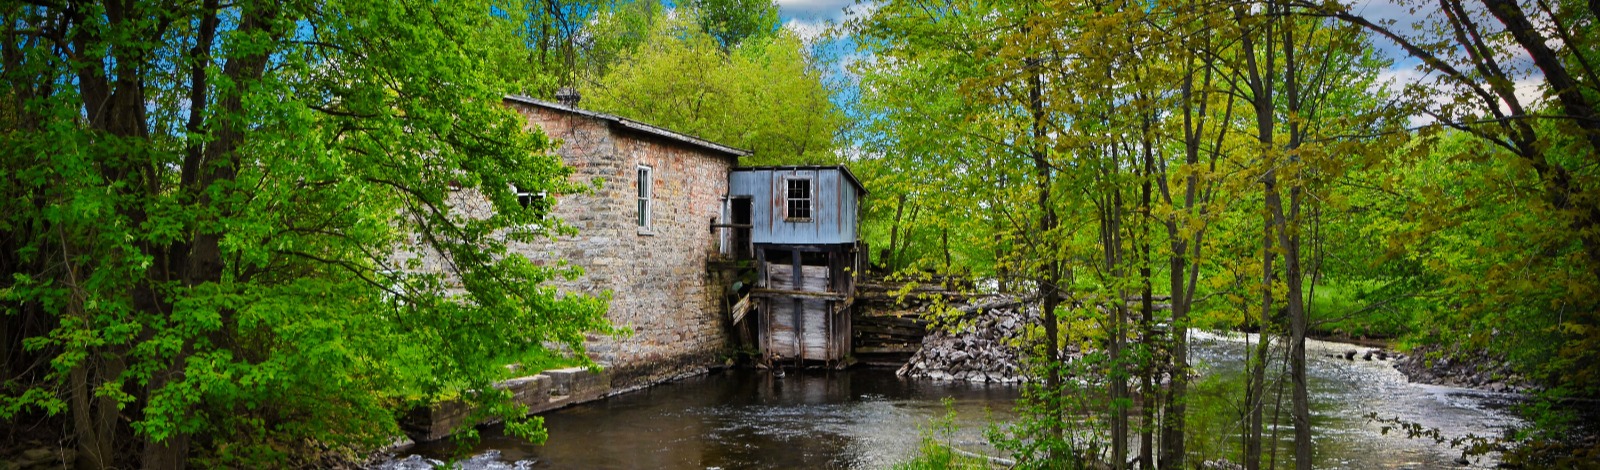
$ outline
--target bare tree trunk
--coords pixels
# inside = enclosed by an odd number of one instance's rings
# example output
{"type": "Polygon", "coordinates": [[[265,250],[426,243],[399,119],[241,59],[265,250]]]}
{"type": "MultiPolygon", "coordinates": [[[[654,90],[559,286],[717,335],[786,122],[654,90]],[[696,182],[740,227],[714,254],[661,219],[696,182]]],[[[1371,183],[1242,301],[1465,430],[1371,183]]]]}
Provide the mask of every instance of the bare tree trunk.
{"type": "MultiPolygon", "coordinates": [[[[1286,286],[1288,291],[1286,295],[1290,337],[1289,350],[1290,373],[1292,385],[1292,417],[1295,427],[1295,461],[1297,470],[1309,470],[1311,466],[1312,449],[1308,392],[1306,388],[1305,347],[1307,324],[1304,312],[1302,275],[1299,264],[1299,236],[1286,234],[1289,222],[1283,213],[1282,203],[1274,186],[1267,192],[1266,205],[1273,214],[1279,228],[1277,235],[1284,253],[1286,286]]],[[[1300,190],[1291,189],[1291,206],[1298,206],[1300,190]]]]}

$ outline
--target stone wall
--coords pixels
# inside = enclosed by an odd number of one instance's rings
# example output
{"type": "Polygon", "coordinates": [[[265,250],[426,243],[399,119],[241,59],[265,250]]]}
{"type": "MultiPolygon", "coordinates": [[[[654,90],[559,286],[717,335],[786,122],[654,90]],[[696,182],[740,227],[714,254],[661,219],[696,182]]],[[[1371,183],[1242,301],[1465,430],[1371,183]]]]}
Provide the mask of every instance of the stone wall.
{"type": "Polygon", "coordinates": [[[620,128],[603,119],[520,103],[509,104],[528,118],[529,127],[539,127],[561,144],[557,152],[574,171],[573,181],[605,180],[594,193],[559,197],[552,213],[578,230],[578,235],[549,243],[519,244],[511,249],[538,262],[568,261],[586,269],[583,278],[560,284],[564,290],[596,293],[613,292],[608,317],[616,325],[630,329],[632,334],[622,338],[592,337],[589,345],[592,358],[610,366],[615,387],[626,388],[662,381],[714,364],[728,344],[722,318],[722,283],[707,270],[707,260],[717,252],[717,235],[709,226],[719,220],[734,158],[697,147],[620,128]],[[636,168],[642,164],[653,169],[652,225],[648,230],[637,227],[636,168]]]}

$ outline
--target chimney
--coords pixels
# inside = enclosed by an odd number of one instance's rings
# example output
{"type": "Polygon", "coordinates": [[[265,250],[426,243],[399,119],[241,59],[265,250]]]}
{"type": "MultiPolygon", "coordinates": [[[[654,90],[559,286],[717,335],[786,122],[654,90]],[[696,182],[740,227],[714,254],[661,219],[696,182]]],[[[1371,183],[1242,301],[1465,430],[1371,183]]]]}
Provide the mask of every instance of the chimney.
{"type": "Polygon", "coordinates": [[[555,95],[556,101],[565,106],[573,108],[577,107],[581,97],[577,90],[572,87],[563,87],[558,89],[555,95]]]}

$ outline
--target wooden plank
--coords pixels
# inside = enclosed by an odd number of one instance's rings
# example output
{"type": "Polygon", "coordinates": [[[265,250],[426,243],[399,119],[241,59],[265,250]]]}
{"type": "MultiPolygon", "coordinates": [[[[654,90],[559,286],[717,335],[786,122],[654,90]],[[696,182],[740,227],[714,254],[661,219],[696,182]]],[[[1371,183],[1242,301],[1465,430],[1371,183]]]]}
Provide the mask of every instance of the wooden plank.
{"type": "Polygon", "coordinates": [[[798,297],[824,299],[836,299],[841,300],[847,297],[841,293],[825,292],[798,291],[777,289],[753,289],[751,295],[766,298],[789,297],[798,297]]]}
{"type": "Polygon", "coordinates": [[[829,332],[827,317],[828,310],[827,301],[819,299],[804,299],[799,302],[800,307],[801,329],[804,357],[813,360],[826,360],[833,359],[829,353],[829,346],[832,341],[829,332]]]}
{"type": "Polygon", "coordinates": [[[747,294],[736,303],[732,308],[733,324],[736,325],[740,323],[751,309],[753,303],[751,300],[751,296],[747,294]]]}
{"type": "Polygon", "coordinates": [[[824,266],[801,266],[796,270],[792,264],[778,264],[768,263],[766,271],[769,277],[766,286],[771,289],[818,292],[828,292],[828,268],[824,266]],[[803,282],[798,286],[795,285],[794,280],[797,271],[803,282]]]}
{"type": "Polygon", "coordinates": [[[859,347],[855,349],[858,354],[871,354],[894,353],[914,353],[921,349],[921,344],[903,344],[901,345],[888,345],[873,347],[859,347]]]}
{"type": "Polygon", "coordinates": [[[776,355],[786,358],[794,358],[798,356],[796,330],[797,324],[794,312],[793,303],[785,299],[776,299],[764,303],[769,306],[768,318],[770,320],[766,326],[769,337],[767,352],[769,356],[776,355]]]}

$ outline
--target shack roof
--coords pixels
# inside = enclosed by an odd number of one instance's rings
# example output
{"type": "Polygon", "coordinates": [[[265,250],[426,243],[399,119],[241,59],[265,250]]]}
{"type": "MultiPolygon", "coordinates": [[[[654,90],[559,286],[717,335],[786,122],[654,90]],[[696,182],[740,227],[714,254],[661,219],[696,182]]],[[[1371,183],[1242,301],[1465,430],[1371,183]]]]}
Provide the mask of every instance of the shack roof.
{"type": "Polygon", "coordinates": [[[560,103],[542,100],[520,95],[507,95],[503,97],[507,101],[536,106],[585,116],[610,122],[623,128],[702,148],[735,157],[749,156],[750,151],[713,142],[664,128],[629,119],[614,115],[602,113],[565,105],[560,103]]]}
{"type": "Polygon", "coordinates": [[[737,167],[731,170],[735,172],[744,171],[749,171],[776,170],[780,171],[787,170],[839,170],[854,187],[864,196],[870,194],[847,167],[843,165],[795,165],[793,166],[767,166],[737,167]]]}

